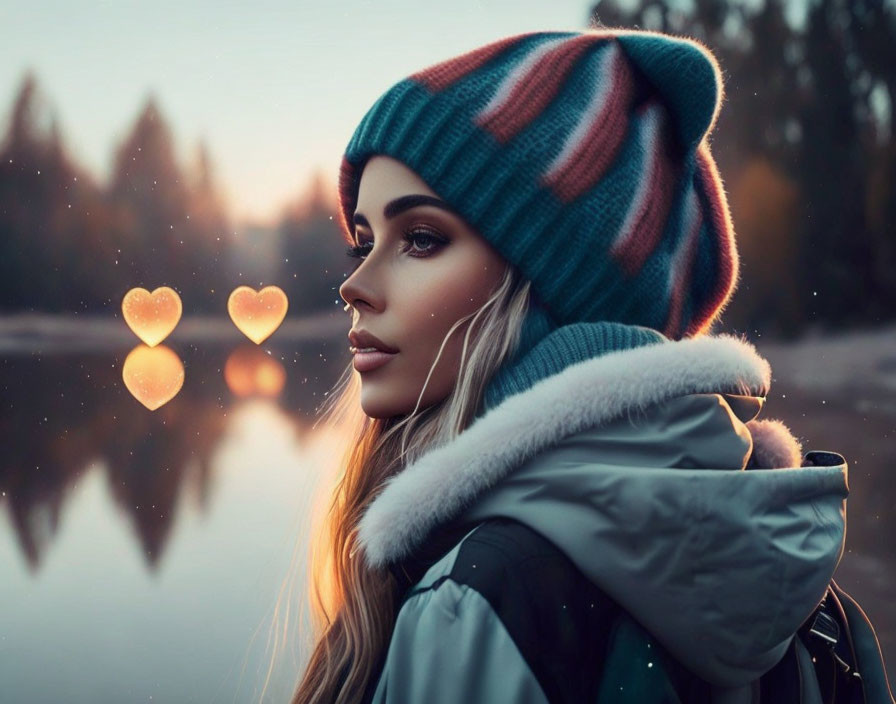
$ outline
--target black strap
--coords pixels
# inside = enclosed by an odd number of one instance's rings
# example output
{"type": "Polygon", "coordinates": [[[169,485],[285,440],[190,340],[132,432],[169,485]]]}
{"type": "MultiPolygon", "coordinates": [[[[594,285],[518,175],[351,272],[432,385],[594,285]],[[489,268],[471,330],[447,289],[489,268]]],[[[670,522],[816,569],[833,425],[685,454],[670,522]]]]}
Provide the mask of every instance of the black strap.
{"type": "Polygon", "coordinates": [[[811,615],[798,630],[797,635],[812,657],[824,704],[865,704],[861,675],[856,668],[857,661],[845,611],[833,590],[829,587],[824,597],[811,615]]]}

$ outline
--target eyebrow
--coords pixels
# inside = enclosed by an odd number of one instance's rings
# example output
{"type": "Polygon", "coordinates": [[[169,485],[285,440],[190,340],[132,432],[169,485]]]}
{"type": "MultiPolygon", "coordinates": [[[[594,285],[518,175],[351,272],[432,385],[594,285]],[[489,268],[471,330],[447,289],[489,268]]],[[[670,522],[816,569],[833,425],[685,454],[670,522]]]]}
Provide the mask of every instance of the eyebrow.
{"type": "MultiPolygon", "coordinates": [[[[383,214],[386,219],[391,219],[405,211],[420,206],[427,205],[439,208],[446,211],[451,214],[457,216],[456,211],[445,201],[438,198],[422,194],[412,194],[399,197],[390,202],[384,207],[383,214]]],[[[364,214],[356,213],[353,216],[353,223],[370,228],[370,224],[364,214]]]]}

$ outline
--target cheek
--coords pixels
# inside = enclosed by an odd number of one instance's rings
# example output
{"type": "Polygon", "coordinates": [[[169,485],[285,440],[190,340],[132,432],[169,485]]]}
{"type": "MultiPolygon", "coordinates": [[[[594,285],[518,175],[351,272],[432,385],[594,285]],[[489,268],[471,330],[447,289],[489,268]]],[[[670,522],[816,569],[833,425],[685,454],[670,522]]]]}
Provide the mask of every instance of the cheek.
{"type": "Polygon", "coordinates": [[[426,334],[425,342],[440,345],[442,338],[456,321],[480,307],[487,299],[495,284],[497,271],[491,267],[484,271],[481,264],[450,264],[446,262],[443,266],[429,268],[415,281],[409,280],[401,304],[405,319],[418,331],[426,334]],[[438,334],[437,340],[432,338],[438,334]]]}
{"type": "MultiPolygon", "coordinates": [[[[455,240],[454,244],[435,257],[418,261],[402,260],[405,266],[395,267],[387,299],[396,323],[396,332],[400,329],[396,342],[405,352],[401,365],[403,372],[416,378],[417,374],[427,375],[445,337],[457,321],[475,312],[486,301],[503,274],[506,265],[499,256],[475,241],[455,240]]],[[[448,339],[434,374],[440,378],[444,374],[450,376],[459,360],[465,333],[469,325],[468,321],[456,328],[448,339]]]]}

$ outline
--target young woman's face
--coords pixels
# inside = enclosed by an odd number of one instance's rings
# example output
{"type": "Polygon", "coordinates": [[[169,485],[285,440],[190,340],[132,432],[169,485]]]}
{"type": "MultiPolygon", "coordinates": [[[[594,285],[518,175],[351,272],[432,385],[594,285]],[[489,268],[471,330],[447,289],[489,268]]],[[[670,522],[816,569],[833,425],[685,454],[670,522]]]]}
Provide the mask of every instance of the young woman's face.
{"type": "MultiPolygon", "coordinates": [[[[453,323],[483,305],[502,277],[506,264],[502,256],[438,197],[416,173],[397,160],[382,154],[370,157],[362,173],[354,218],[356,243],[361,247],[359,265],[340,287],[340,295],[353,309],[353,331],[369,333],[396,352],[387,356],[354,354],[354,368],[365,368],[361,358],[387,360],[375,368],[361,371],[361,406],[369,417],[384,418],[412,412],[443,340],[453,323]]],[[[418,410],[445,399],[456,382],[467,321],[451,334],[429,380],[418,410]]]]}

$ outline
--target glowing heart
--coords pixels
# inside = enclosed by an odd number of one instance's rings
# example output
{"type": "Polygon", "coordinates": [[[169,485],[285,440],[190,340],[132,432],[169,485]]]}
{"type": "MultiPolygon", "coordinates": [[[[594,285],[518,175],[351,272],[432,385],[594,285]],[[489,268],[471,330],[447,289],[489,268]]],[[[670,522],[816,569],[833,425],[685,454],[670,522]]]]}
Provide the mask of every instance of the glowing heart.
{"type": "Polygon", "coordinates": [[[154,347],[139,345],[128,354],[123,366],[122,377],[126,387],[134,397],[150,410],[155,410],[171,400],[181,390],[184,380],[184,367],[179,357],[168,346],[154,347]]]}
{"type": "Polygon", "coordinates": [[[268,286],[257,292],[249,286],[240,286],[233,291],[228,300],[228,312],[236,327],[255,343],[259,344],[273,333],[280,325],[285,317],[288,306],[288,301],[284,292],[278,286],[268,286]]]}
{"type": "Polygon", "coordinates": [[[174,330],[182,315],[182,302],[176,291],[164,285],[155,289],[152,293],[143,288],[134,288],[127,292],[122,301],[122,313],[125,321],[134,333],[146,344],[153,347],[161,342],[174,330]]]}

